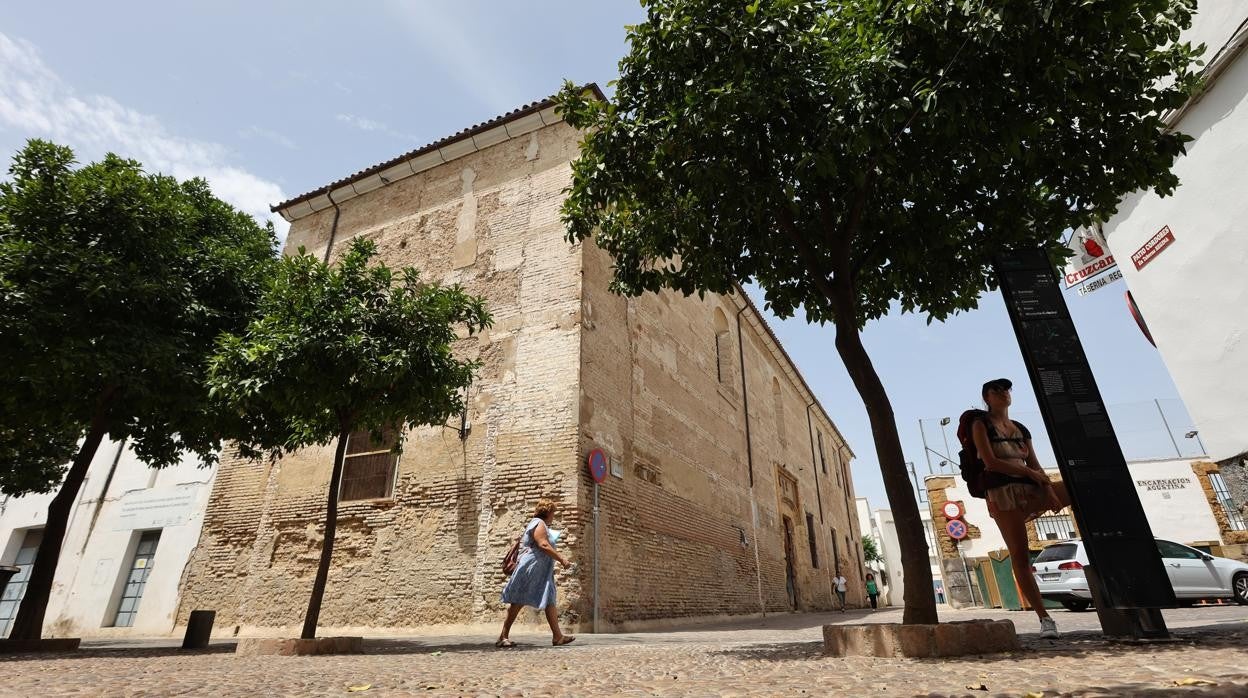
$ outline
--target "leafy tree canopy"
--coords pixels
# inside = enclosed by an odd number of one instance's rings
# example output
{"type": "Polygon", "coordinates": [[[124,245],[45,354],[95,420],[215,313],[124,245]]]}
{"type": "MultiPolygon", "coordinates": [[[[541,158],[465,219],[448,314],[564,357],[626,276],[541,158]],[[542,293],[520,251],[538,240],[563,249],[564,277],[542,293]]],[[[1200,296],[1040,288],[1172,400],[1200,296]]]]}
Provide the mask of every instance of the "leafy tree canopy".
{"type": "Polygon", "coordinates": [[[863,550],[863,559],[868,563],[883,563],[884,559],[872,537],[864,534],[861,538],[861,542],[863,550]]]}
{"type": "Polygon", "coordinates": [[[219,426],[207,411],[206,360],[218,332],[240,328],[249,316],[274,253],[274,233],[212,195],[206,182],[195,179],[180,183],[172,177],[144,172],[140,164],[111,154],[98,162],[77,168],[71,149],[34,139],[12,159],[11,180],[0,185],[0,448],[15,454],[0,475],[0,486],[8,493],[49,490],[59,483],[65,461],[88,428],[130,441],[139,456],[154,467],[173,463],[185,449],[213,459],[219,426]]]}
{"type": "Polygon", "coordinates": [[[416,269],[406,268],[396,274],[383,264],[368,264],[377,253],[373,242],[357,237],[336,267],[328,266],[301,248],[298,254],[284,258],[261,301],[257,318],[241,333],[221,336],[209,376],[214,396],[252,427],[239,444],[248,456],[267,452],[276,456],[314,444],[326,444],[352,429],[368,429],[376,433],[389,428],[440,423],[463,408],[463,392],[472,379],[478,363],[456,358],[452,350],[460,328],[472,334],[492,323],[483,300],[466,293],[461,287],[422,282],[416,269]]]}
{"type": "Polygon", "coordinates": [[[1051,241],[1065,229],[1111,215],[1124,194],[1144,187],[1168,194],[1178,182],[1168,169],[1188,138],[1163,131],[1159,115],[1182,104],[1196,82],[1189,66],[1198,50],[1178,40],[1195,7],[1189,0],[999,0],[896,0],[798,1],[644,0],[648,21],[629,29],[631,52],[623,59],[614,103],[602,103],[568,85],[560,97],[566,121],[588,131],[564,213],[572,238],[592,237],[616,257],[617,289],[632,293],[663,287],[728,292],[738,280],[758,280],[772,309],[783,318],[803,307],[810,321],[833,320],[833,285],[852,286],[853,320],[858,326],[887,312],[892,302],[938,319],[975,306],[980,293],[994,284],[988,270],[994,253],[1051,241]]]}

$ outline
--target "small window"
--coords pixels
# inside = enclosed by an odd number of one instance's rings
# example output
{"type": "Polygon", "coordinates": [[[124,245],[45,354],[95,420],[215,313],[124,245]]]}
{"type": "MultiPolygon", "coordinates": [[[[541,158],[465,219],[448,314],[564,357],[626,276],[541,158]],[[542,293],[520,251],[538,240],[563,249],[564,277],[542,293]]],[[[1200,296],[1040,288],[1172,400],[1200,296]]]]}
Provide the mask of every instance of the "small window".
{"type": "Polygon", "coordinates": [[[343,468],[342,480],[339,497],[339,501],[351,501],[388,498],[392,496],[398,456],[394,449],[397,434],[393,429],[386,429],[380,441],[374,440],[367,430],[356,431],[349,436],[343,468]]]}
{"type": "Polygon", "coordinates": [[[776,425],[776,431],[779,441],[783,446],[787,442],[785,413],[781,386],[778,378],[773,378],[772,385],[772,392],[774,413],[776,425]]]}
{"type": "MultiPolygon", "coordinates": [[[[828,474],[828,470],[824,447],[824,443],[822,437],[822,432],[816,431],[819,458],[822,470],[825,475],[828,474]]],[[[838,478],[838,486],[839,484],[839,476],[838,478]]]]}
{"type": "Polygon", "coordinates": [[[812,514],[806,512],[806,525],[808,536],[808,543],[812,568],[819,569],[819,564],[815,532],[814,518],[812,514]]]}
{"type": "Polygon", "coordinates": [[[833,557],[832,560],[836,574],[840,575],[840,564],[838,542],[836,531],[833,527],[831,530],[832,552],[833,557]]]}
{"type": "Polygon", "coordinates": [[[725,387],[731,387],[733,376],[732,346],[729,331],[728,321],[722,310],[717,308],[714,314],[716,375],[719,383],[725,387]]]}

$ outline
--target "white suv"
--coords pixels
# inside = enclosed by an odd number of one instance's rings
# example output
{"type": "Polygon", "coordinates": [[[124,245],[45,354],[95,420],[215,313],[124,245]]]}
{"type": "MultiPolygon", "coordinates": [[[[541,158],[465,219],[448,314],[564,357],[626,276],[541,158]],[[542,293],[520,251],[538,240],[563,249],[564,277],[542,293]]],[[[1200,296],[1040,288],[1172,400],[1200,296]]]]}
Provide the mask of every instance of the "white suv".
{"type": "MultiPolygon", "coordinates": [[[[1241,604],[1248,604],[1248,564],[1234,560],[1212,556],[1190,547],[1157,538],[1157,545],[1177,599],[1182,603],[1200,599],[1231,598],[1241,604]]],[[[1032,568],[1042,597],[1059,602],[1070,611],[1085,611],[1092,603],[1092,598],[1083,567],[1089,563],[1082,540],[1069,540],[1047,546],[1034,561],[1032,568]]]]}

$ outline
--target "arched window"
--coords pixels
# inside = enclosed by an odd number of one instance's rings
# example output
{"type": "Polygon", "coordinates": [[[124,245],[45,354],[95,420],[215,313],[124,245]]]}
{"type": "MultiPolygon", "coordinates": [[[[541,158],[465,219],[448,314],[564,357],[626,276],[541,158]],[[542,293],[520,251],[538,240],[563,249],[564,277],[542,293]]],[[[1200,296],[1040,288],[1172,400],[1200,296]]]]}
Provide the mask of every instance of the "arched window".
{"type": "Polygon", "coordinates": [[[722,386],[732,387],[733,371],[732,351],[728,320],[722,309],[716,308],[714,312],[715,350],[716,373],[717,379],[722,386]]]}
{"type": "Polygon", "coordinates": [[[773,377],[772,388],[773,405],[776,423],[776,432],[782,445],[786,443],[787,439],[785,427],[785,417],[783,399],[780,382],[777,378],[773,377]]]}

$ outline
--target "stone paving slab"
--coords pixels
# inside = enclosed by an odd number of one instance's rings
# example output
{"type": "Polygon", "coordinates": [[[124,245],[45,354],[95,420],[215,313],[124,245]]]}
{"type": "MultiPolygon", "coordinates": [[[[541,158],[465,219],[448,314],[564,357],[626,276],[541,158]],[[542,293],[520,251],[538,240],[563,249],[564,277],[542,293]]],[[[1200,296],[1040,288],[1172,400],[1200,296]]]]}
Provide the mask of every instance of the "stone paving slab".
{"type": "MultiPolygon", "coordinates": [[[[1176,616],[1170,625],[1178,629],[1175,642],[1138,645],[1108,642],[1090,630],[1077,630],[1056,641],[1041,640],[1034,632],[1022,634],[1022,650],[996,656],[931,659],[832,658],[824,656],[818,630],[829,614],[777,617],[767,623],[718,626],[671,632],[581,637],[572,646],[551,648],[548,635],[527,632],[514,638],[523,644],[511,650],[494,650],[487,637],[429,636],[365,640],[364,655],[305,657],[241,657],[233,654],[233,643],[216,643],[207,650],[183,651],[169,643],[86,643],[77,655],[0,656],[0,694],[19,696],[561,696],[615,695],[634,696],[1046,696],[1248,696],[1248,612],[1233,609],[1216,614],[1176,616]],[[1179,686],[1183,680],[1210,685],[1179,686]]],[[[896,621],[898,613],[880,613],[871,618],[846,613],[841,622],[896,621]]],[[[1058,623],[1071,628],[1088,627],[1090,622],[1061,613],[1058,623]]],[[[1028,631],[1024,615],[1004,614],[1028,631]]],[[[984,616],[982,612],[949,616],[945,619],[984,616]]]]}

